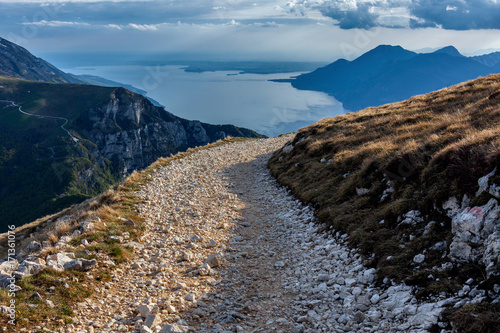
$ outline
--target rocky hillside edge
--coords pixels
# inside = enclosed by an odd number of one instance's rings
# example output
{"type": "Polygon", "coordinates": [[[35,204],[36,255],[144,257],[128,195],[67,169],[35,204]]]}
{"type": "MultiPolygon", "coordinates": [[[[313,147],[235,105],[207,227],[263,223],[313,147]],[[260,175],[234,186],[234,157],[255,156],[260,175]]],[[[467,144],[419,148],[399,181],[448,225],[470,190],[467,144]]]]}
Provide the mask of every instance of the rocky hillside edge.
{"type": "Polygon", "coordinates": [[[38,326],[52,331],[72,323],[73,310],[76,304],[94,293],[97,287],[111,280],[110,271],[129,259],[140,244],[144,229],[143,222],[137,213],[137,206],[141,201],[134,192],[148,180],[155,170],[177,159],[181,159],[199,150],[244,140],[243,138],[227,138],[202,147],[192,148],[168,158],[161,158],[141,172],[134,172],[121,183],[99,196],[52,215],[37,220],[27,225],[14,229],[13,233],[0,234],[0,254],[3,259],[0,263],[0,287],[0,325],[6,329],[14,327],[9,324],[11,309],[11,301],[10,292],[15,291],[15,331],[28,331],[38,326]],[[15,255],[10,251],[9,234],[15,235],[15,255]],[[40,296],[46,294],[47,289],[51,291],[50,299],[40,296]]]}
{"type": "Polygon", "coordinates": [[[122,180],[134,170],[142,170],[158,159],[197,146],[202,146],[226,137],[263,137],[254,131],[230,125],[215,125],[180,118],[153,104],[144,97],[125,89],[72,84],[59,84],[0,78],[0,133],[0,189],[0,232],[5,232],[8,224],[22,225],[43,216],[54,213],[102,193],[118,181],[122,180]]]}
{"type": "Polygon", "coordinates": [[[456,297],[443,314],[459,332],[497,332],[500,315],[500,148],[500,75],[491,75],[432,93],[414,97],[406,101],[326,119],[300,130],[292,141],[274,154],[269,163],[273,175],[299,198],[315,207],[319,219],[325,223],[324,229],[348,233],[351,246],[359,247],[370,267],[377,268],[378,284],[403,282],[412,287],[417,298],[430,300],[442,297],[456,297]]]}

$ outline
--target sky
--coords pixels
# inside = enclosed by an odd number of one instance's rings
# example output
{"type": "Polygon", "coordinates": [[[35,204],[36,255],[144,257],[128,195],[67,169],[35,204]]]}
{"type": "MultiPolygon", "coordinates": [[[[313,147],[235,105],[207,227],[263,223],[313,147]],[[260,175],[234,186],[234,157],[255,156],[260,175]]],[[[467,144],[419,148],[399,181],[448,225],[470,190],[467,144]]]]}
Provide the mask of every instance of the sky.
{"type": "Polygon", "coordinates": [[[400,45],[413,51],[427,51],[454,44],[465,55],[489,53],[500,50],[500,0],[257,0],[28,0],[0,0],[0,36],[25,47],[36,55],[52,57],[85,54],[109,55],[113,54],[130,55],[145,58],[155,56],[167,59],[214,60],[309,61],[330,62],[340,58],[352,59],[381,44],[400,45]]]}

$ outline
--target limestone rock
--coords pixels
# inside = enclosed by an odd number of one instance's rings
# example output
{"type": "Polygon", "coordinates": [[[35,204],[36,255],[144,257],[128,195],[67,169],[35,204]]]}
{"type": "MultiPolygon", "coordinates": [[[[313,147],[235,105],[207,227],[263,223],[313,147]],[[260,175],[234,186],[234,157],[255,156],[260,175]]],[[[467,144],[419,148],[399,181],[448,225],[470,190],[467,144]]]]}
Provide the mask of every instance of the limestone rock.
{"type": "Polygon", "coordinates": [[[63,265],[64,269],[71,269],[83,271],[88,271],[97,266],[97,261],[98,260],[94,259],[89,260],[81,258],[79,258],[71,261],[63,265]]]}
{"type": "Polygon", "coordinates": [[[74,254],[59,253],[55,253],[57,254],[48,255],[46,259],[46,261],[47,267],[55,269],[61,271],[64,269],[64,265],[74,259],[74,254]]]}
{"type": "Polygon", "coordinates": [[[187,326],[175,324],[165,324],[162,328],[159,333],[188,333],[189,331],[189,327],[187,326]]]}
{"type": "Polygon", "coordinates": [[[37,252],[41,250],[42,248],[42,244],[37,241],[32,241],[25,247],[23,251],[26,253],[37,252]]]}
{"type": "Polygon", "coordinates": [[[210,255],[204,262],[204,263],[209,265],[211,269],[212,268],[216,268],[220,266],[221,264],[220,255],[216,254],[212,255],[210,255]]]}
{"type": "Polygon", "coordinates": [[[19,272],[23,274],[23,276],[29,276],[38,274],[40,272],[47,267],[47,266],[33,262],[32,262],[25,260],[19,266],[17,270],[17,272],[19,272]]]}
{"type": "Polygon", "coordinates": [[[204,276],[209,275],[211,271],[211,266],[206,263],[199,267],[198,271],[200,275],[204,276]]]}

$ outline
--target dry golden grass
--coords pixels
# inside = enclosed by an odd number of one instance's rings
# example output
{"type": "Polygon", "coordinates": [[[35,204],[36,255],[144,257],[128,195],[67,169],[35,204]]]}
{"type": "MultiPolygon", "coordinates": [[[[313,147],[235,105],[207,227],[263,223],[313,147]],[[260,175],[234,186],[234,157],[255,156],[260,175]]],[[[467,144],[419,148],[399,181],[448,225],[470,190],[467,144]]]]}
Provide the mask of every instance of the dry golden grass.
{"type": "MultiPolygon", "coordinates": [[[[287,186],[301,199],[317,207],[318,216],[326,225],[349,234],[351,244],[356,245],[378,270],[380,279],[388,277],[417,286],[418,295],[423,297],[443,291],[452,292],[461,286],[467,278],[484,279],[484,268],[479,265],[466,265],[446,272],[435,271],[447,258],[428,250],[435,243],[445,240],[450,244],[452,237],[450,220],[439,207],[451,196],[461,199],[466,193],[475,205],[483,205],[489,199],[488,195],[475,196],[478,179],[500,166],[500,73],[397,103],[381,106],[322,120],[299,131],[293,141],[294,149],[288,154],[278,150],[269,161],[269,167],[279,182],[287,186]],[[425,219],[424,223],[415,227],[399,225],[398,218],[413,209],[421,211],[425,219]],[[416,270],[413,257],[426,249],[426,261],[416,270]],[[380,198],[388,187],[387,180],[391,180],[394,191],[389,199],[381,203],[380,198]],[[433,228],[431,233],[423,236],[423,228],[430,221],[443,222],[433,228]],[[369,196],[357,196],[356,188],[370,188],[369,196]],[[445,275],[439,282],[426,278],[431,274],[435,276],[445,275]],[[332,160],[332,164],[321,162],[332,160]],[[411,242],[409,235],[415,236],[411,242]]],[[[489,180],[500,185],[500,172],[489,180]]]]}
{"type": "MultiPolygon", "coordinates": [[[[443,260],[440,254],[427,252],[427,260],[420,268],[428,273],[422,279],[414,269],[412,258],[439,241],[451,241],[451,220],[439,208],[451,195],[461,199],[465,193],[478,205],[486,203],[488,196],[473,197],[478,189],[477,180],[500,165],[500,74],[478,79],[404,101],[324,119],[299,131],[293,141],[294,149],[288,154],[278,150],[268,163],[272,172],[282,184],[287,185],[299,198],[318,207],[318,217],[329,226],[349,234],[351,243],[357,245],[377,269],[381,278],[386,276],[422,286],[420,295],[425,296],[433,293],[441,287],[446,291],[460,285],[467,277],[482,278],[481,267],[464,272],[464,268],[448,273],[454,278],[443,285],[423,281],[443,260]],[[398,217],[413,209],[420,210],[426,219],[423,225],[415,227],[398,227],[398,217]],[[428,235],[423,236],[423,227],[432,220],[445,223],[428,235]],[[390,199],[381,203],[380,199],[387,186],[387,179],[391,179],[394,190],[390,199]],[[366,196],[358,196],[355,188],[369,188],[371,193],[366,196]],[[413,241],[408,240],[409,235],[415,236],[413,241]],[[330,164],[321,161],[333,160],[330,164]]],[[[500,184],[499,172],[490,181],[500,184]]]]}

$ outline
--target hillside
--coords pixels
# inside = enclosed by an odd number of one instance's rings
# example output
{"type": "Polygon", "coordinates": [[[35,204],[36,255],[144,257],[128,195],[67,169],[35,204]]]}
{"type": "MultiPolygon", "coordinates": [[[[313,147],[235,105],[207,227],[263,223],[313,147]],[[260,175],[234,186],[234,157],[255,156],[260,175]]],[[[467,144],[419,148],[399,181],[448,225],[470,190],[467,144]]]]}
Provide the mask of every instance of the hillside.
{"type": "Polygon", "coordinates": [[[499,310],[497,297],[500,272],[499,248],[500,180],[500,75],[492,75],[432,93],[413,97],[405,101],[326,119],[300,130],[292,141],[274,154],[269,163],[272,173],[300,199],[316,208],[318,218],[329,228],[348,234],[350,244],[359,248],[372,267],[377,268],[379,279],[388,278],[411,285],[420,298],[434,297],[443,293],[465,297],[461,310],[452,309],[448,314],[464,332],[486,331],[474,326],[475,319],[488,321],[498,316],[499,310]]]}
{"type": "MultiPolygon", "coordinates": [[[[42,325],[52,331],[69,333],[106,330],[149,333],[154,332],[252,332],[256,331],[288,333],[335,332],[403,332],[414,333],[444,329],[449,333],[450,323],[439,315],[445,307],[461,301],[446,294],[429,300],[418,300],[409,286],[387,279],[379,284],[375,269],[368,267],[356,249],[349,246],[344,234],[323,232],[312,208],[301,203],[273,178],[266,166],[271,153],[291,140],[292,134],[274,138],[257,140],[229,139],[159,160],[142,172],[133,174],[122,183],[100,196],[77,206],[13,231],[16,236],[16,260],[0,263],[0,285],[17,291],[16,296],[15,328],[20,331],[42,325]]],[[[10,328],[7,314],[10,308],[0,305],[0,323],[10,328]]],[[[0,289],[0,304],[8,304],[10,295],[0,289]]],[[[4,234],[0,250],[6,251],[7,240],[4,234]]]]}
{"type": "MultiPolygon", "coordinates": [[[[500,323],[499,252],[500,176],[497,172],[499,160],[500,75],[493,75],[406,101],[323,120],[305,128],[297,134],[262,140],[229,139],[158,160],[142,172],[136,172],[100,196],[15,230],[16,255],[11,267],[0,261],[0,285],[16,289],[16,328],[31,328],[42,323],[55,331],[78,332],[84,329],[153,332],[194,332],[226,331],[327,332],[477,332],[496,333],[500,323]],[[287,187],[280,186],[270,174],[287,187]],[[16,277],[13,285],[8,276],[16,277]]],[[[6,254],[9,241],[5,233],[0,240],[0,250],[6,254]]],[[[9,303],[8,293],[0,290],[0,303],[9,303]]],[[[8,316],[0,314],[0,322],[7,325],[8,316]]],[[[9,309],[0,304],[0,312],[8,313],[9,309]]]]}
{"type": "Polygon", "coordinates": [[[0,37],[0,76],[11,78],[23,79],[33,81],[38,81],[56,83],[73,83],[102,86],[107,87],[122,87],[141,95],[145,96],[156,106],[163,106],[153,99],[146,96],[147,92],[129,85],[92,75],[77,75],[65,73],[46,61],[33,55],[29,51],[22,47],[0,37]]]}
{"type": "Polygon", "coordinates": [[[4,232],[8,224],[22,225],[44,215],[53,213],[65,207],[96,195],[134,170],[144,168],[160,157],[212,142],[228,136],[261,137],[256,132],[229,125],[212,125],[179,118],[152,104],[144,97],[122,88],[102,87],[88,85],[44,83],[14,79],[0,78],[0,231],[4,232]]]}
{"type": "Polygon", "coordinates": [[[82,81],[70,75],[63,72],[44,60],[34,56],[26,49],[7,40],[0,37],[0,76],[30,80],[35,81],[39,81],[59,83],[83,83],[82,81]]]}
{"type": "Polygon", "coordinates": [[[469,58],[463,56],[452,46],[447,47],[428,54],[420,54],[406,50],[399,46],[381,45],[352,61],[341,59],[331,64],[309,73],[303,74],[291,80],[292,86],[298,89],[322,91],[333,96],[343,104],[344,108],[354,111],[366,108],[404,100],[415,95],[427,93],[482,76],[498,72],[498,64],[496,55],[469,58]]]}

